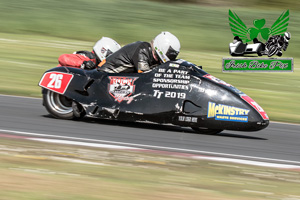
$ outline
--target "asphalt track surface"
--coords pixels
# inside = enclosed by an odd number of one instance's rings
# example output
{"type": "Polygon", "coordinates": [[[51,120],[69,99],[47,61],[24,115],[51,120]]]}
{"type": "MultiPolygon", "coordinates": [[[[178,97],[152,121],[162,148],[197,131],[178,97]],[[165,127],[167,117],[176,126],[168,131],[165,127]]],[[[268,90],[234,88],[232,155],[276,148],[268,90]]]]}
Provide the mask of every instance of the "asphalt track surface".
{"type": "Polygon", "coordinates": [[[18,131],[50,135],[77,138],[83,138],[94,142],[107,141],[107,143],[126,143],[130,146],[145,147],[152,149],[161,149],[173,151],[195,153],[230,156],[237,157],[247,157],[253,159],[257,159],[275,160],[282,163],[291,163],[300,165],[300,125],[277,123],[271,122],[267,128],[258,132],[247,132],[225,131],[218,135],[203,135],[194,133],[191,128],[184,128],[168,125],[162,125],[142,123],[120,122],[116,121],[85,118],[81,121],[65,120],[56,119],[50,116],[42,105],[42,100],[37,98],[28,98],[0,95],[0,133],[13,134],[8,131],[18,131]]]}

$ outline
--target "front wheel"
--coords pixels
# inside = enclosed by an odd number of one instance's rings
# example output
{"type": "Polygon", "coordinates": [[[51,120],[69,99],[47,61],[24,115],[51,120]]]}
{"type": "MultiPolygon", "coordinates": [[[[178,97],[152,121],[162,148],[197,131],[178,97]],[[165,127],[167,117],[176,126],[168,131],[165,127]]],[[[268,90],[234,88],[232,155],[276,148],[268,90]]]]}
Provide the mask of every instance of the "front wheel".
{"type": "Polygon", "coordinates": [[[49,113],[56,118],[63,119],[73,119],[80,118],[84,116],[84,112],[81,112],[80,115],[74,113],[74,108],[73,110],[72,104],[74,104],[72,99],[70,99],[60,94],[47,90],[43,95],[43,99],[44,105],[49,113]]]}
{"type": "Polygon", "coordinates": [[[274,45],[270,46],[270,48],[268,50],[268,57],[270,57],[276,54],[278,50],[279,49],[275,46],[274,45]]]}
{"type": "Polygon", "coordinates": [[[223,131],[224,130],[216,129],[210,129],[195,127],[191,127],[196,133],[203,134],[211,135],[215,135],[223,131]]]}

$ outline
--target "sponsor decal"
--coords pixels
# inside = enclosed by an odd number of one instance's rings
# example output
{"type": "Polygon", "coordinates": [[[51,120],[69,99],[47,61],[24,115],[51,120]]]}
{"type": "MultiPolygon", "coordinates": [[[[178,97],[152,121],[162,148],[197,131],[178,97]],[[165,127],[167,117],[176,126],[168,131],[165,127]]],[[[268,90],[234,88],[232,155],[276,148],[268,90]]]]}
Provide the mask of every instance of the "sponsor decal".
{"type": "Polygon", "coordinates": [[[171,63],[170,62],[169,67],[179,68],[180,65],[179,64],[171,63]]]}
{"type": "Polygon", "coordinates": [[[247,102],[254,108],[258,111],[264,120],[269,120],[269,117],[268,116],[261,106],[258,105],[258,103],[256,103],[253,99],[246,95],[241,95],[242,100],[243,99],[247,102]]]}
{"type": "Polygon", "coordinates": [[[64,94],[70,83],[73,78],[73,76],[74,75],[65,73],[59,72],[48,72],[44,74],[39,83],[39,86],[50,90],[56,92],[60,94],[64,94]]]}
{"type": "Polygon", "coordinates": [[[111,96],[117,101],[120,103],[123,101],[126,101],[131,102],[133,98],[134,97],[130,97],[135,91],[135,86],[134,81],[139,78],[137,77],[125,77],[113,76],[109,76],[110,82],[108,85],[108,91],[111,96]]]}
{"type": "MultiPolygon", "coordinates": [[[[227,86],[232,91],[239,94],[240,94],[244,93],[242,92],[233,86],[220,79],[217,78],[209,74],[207,74],[202,77],[205,77],[219,84],[227,86]]],[[[207,91],[209,92],[205,92],[211,96],[215,94],[217,92],[213,92],[209,91],[211,92],[207,91]]]]}
{"type": "Polygon", "coordinates": [[[101,49],[101,53],[103,54],[107,51],[106,50],[103,46],[101,49]]]}
{"type": "Polygon", "coordinates": [[[208,102],[208,109],[207,118],[213,118],[216,120],[228,121],[243,122],[248,122],[248,115],[250,111],[251,110],[236,107],[232,106],[225,105],[221,104],[217,104],[213,102],[208,102]]]}
{"type": "MultiPolygon", "coordinates": [[[[188,90],[189,88],[190,79],[191,79],[190,75],[189,75],[187,70],[182,70],[175,68],[177,67],[174,67],[170,68],[166,68],[168,69],[160,68],[157,73],[154,74],[153,82],[152,87],[154,89],[171,89],[188,90]]],[[[172,65],[176,65],[178,64],[174,64],[172,65]]],[[[170,66],[172,64],[171,62],[170,66]]]]}
{"type": "Polygon", "coordinates": [[[166,55],[161,51],[163,50],[158,49],[160,48],[155,47],[155,50],[160,53],[158,53],[159,56],[163,61],[164,62],[170,61],[169,60],[168,56],[167,58],[166,55]]]}
{"type": "Polygon", "coordinates": [[[183,116],[178,116],[178,121],[183,122],[188,122],[197,123],[198,122],[198,118],[197,117],[183,116]]]}
{"type": "Polygon", "coordinates": [[[254,19],[253,22],[254,27],[247,27],[240,17],[233,11],[229,10],[229,25],[233,35],[233,41],[229,45],[229,51],[230,55],[235,57],[238,56],[242,57],[247,56],[248,58],[223,58],[223,65],[222,63],[223,72],[289,72],[293,72],[293,58],[280,58],[288,48],[291,37],[291,33],[287,31],[289,23],[289,10],[282,13],[272,25],[271,27],[265,27],[266,21],[265,19],[254,19]],[[269,58],[253,58],[256,56],[266,56],[269,58]],[[252,54],[252,58],[247,55],[252,54]],[[270,58],[273,57],[277,56],[277,58],[270,58]]]}
{"type": "Polygon", "coordinates": [[[205,77],[219,84],[220,84],[230,87],[231,85],[222,80],[215,77],[209,74],[207,74],[202,77],[205,77]]]}

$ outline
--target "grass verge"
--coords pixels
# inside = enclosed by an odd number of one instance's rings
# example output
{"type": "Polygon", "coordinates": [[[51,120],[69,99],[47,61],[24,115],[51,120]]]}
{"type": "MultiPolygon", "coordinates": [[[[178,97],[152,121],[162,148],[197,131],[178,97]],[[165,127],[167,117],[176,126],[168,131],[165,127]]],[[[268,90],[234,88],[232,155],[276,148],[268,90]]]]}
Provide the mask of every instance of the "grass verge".
{"type": "Polygon", "coordinates": [[[223,199],[238,199],[242,200],[259,199],[295,199],[300,198],[299,188],[300,172],[249,166],[200,160],[141,152],[113,150],[65,145],[59,145],[16,139],[0,139],[0,193],[1,199],[19,200],[60,199],[66,200],[71,199],[122,199],[127,200],[143,199],[147,200],[164,199],[223,199]]]}

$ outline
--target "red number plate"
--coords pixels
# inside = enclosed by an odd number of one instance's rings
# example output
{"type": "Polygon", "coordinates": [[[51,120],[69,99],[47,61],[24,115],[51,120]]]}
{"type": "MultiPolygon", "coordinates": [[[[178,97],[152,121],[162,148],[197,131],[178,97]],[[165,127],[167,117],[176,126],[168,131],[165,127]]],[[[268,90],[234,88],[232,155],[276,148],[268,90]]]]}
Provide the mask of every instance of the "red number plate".
{"type": "Polygon", "coordinates": [[[64,94],[73,77],[73,75],[59,72],[48,72],[44,74],[39,84],[39,86],[40,86],[58,93],[63,94],[64,94]]]}

